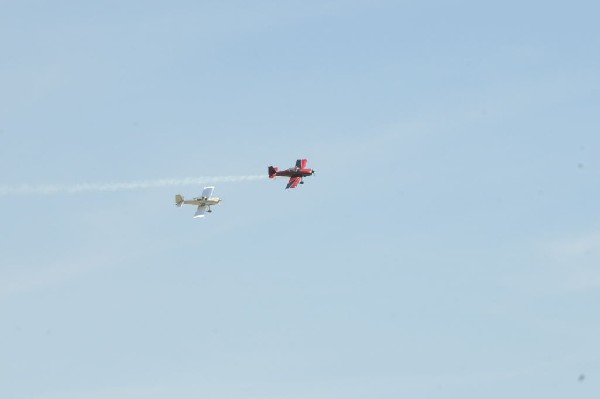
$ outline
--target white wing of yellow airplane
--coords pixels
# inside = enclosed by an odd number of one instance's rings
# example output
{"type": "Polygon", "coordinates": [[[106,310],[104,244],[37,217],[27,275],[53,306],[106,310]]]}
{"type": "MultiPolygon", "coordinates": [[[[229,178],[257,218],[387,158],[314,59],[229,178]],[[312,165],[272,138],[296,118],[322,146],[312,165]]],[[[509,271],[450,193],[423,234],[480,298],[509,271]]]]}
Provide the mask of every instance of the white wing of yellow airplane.
{"type": "Polygon", "coordinates": [[[204,214],[207,208],[207,206],[205,205],[199,205],[195,213],[194,218],[202,218],[205,216],[204,214]]]}

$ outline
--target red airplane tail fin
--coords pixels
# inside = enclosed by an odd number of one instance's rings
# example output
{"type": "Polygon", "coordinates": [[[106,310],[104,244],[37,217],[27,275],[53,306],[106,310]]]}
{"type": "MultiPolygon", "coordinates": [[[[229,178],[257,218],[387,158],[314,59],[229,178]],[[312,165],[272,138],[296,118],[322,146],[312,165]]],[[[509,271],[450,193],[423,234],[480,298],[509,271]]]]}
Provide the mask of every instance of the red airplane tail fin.
{"type": "Polygon", "coordinates": [[[269,178],[271,178],[271,179],[276,177],[276,172],[277,174],[278,169],[277,167],[269,166],[268,169],[269,178]]]}

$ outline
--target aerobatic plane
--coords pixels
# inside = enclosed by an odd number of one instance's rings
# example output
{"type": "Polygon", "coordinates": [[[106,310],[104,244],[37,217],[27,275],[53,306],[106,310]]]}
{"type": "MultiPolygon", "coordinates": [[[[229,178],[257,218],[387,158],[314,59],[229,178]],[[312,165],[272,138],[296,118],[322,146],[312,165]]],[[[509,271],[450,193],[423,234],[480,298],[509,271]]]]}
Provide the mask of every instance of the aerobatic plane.
{"type": "Polygon", "coordinates": [[[278,176],[283,176],[290,177],[289,181],[285,189],[292,188],[296,188],[300,184],[304,184],[303,179],[304,177],[313,175],[316,172],[312,169],[306,168],[307,160],[305,159],[298,159],[294,167],[285,170],[279,171],[277,167],[269,166],[268,169],[269,178],[273,179],[278,176]]]}
{"type": "Polygon", "coordinates": [[[192,200],[185,200],[180,194],[176,195],[176,201],[175,206],[180,207],[184,204],[197,205],[197,209],[194,218],[200,218],[204,217],[205,211],[209,213],[213,211],[210,208],[211,205],[216,205],[220,203],[221,199],[217,197],[211,197],[214,187],[204,187],[203,191],[200,197],[193,198],[192,200]]]}

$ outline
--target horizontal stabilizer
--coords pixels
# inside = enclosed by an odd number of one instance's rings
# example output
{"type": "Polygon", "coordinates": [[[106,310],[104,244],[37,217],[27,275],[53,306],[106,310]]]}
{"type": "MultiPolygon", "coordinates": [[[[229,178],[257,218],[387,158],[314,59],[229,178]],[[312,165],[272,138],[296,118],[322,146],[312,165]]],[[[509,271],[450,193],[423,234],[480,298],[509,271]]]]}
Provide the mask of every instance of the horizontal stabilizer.
{"type": "Polygon", "coordinates": [[[277,173],[278,169],[277,167],[269,166],[268,168],[268,172],[269,178],[275,178],[277,173]]]}

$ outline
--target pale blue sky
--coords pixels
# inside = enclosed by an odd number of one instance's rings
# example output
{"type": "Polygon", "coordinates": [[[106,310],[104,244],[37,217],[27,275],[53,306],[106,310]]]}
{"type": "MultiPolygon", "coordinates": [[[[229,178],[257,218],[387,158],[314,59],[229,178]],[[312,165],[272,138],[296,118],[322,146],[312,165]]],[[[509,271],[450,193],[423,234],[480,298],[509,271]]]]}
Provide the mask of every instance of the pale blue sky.
{"type": "Polygon", "coordinates": [[[192,220],[193,209],[173,207],[173,194],[198,195],[203,187],[169,187],[134,191],[8,195],[0,196],[0,397],[20,399],[299,398],[597,398],[600,393],[600,227],[599,204],[600,8],[595,2],[357,1],[101,1],[0,1],[0,186],[122,182],[168,178],[265,174],[268,164],[290,167],[298,157],[306,157],[318,173],[297,190],[284,190],[285,180],[216,184],[215,194],[224,200],[206,220],[192,220]]]}

